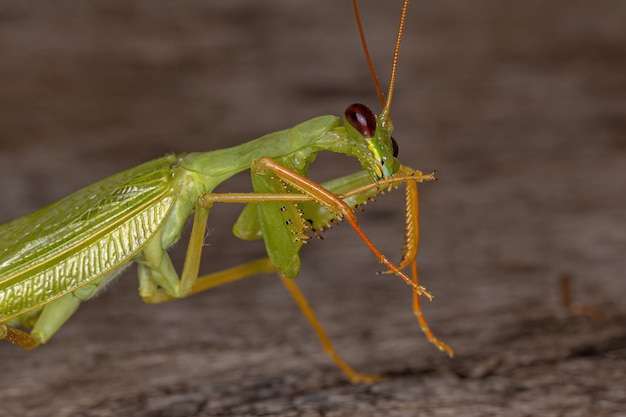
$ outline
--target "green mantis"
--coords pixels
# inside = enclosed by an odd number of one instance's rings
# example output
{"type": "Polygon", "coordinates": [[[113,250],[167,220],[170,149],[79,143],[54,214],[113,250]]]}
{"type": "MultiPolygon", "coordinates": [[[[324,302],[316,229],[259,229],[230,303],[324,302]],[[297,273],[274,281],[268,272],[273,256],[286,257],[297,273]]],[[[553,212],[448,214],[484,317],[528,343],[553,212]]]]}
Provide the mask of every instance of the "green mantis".
{"type": "MultiPolygon", "coordinates": [[[[376,377],[358,374],[338,356],[309,306],[293,280],[300,271],[300,250],[312,234],[318,234],[338,220],[345,220],[381,263],[413,289],[414,311],[424,332],[438,348],[452,355],[451,349],[433,335],[421,313],[419,295],[432,296],[417,280],[418,221],[417,183],[434,179],[433,175],[410,169],[397,161],[398,148],[391,136],[393,128],[389,115],[399,47],[407,6],[406,0],[402,12],[394,57],[389,91],[385,102],[376,82],[383,109],[377,117],[365,105],[355,104],[348,107],[342,120],[334,116],[321,116],[285,130],[270,134],[235,147],[216,151],[165,156],[100,181],[34,213],[0,226],[0,337],[28,350],[48,341],[83,302],[91,298],[132,263],[138,264],[140,296],[148,303],[158,303],[188,296],[222,284],[262,273],[276,272],[314,328],[326,351],[353,382],[370,382],[376,377]],[[244,240],[263,239],[268,257],[226,270],[198,277],[203,242],[210,211],[215,203],[246,204],[233,229],[235,235],[244,240]],[[401,261],[395,265],[379,250],[359,226],[353,209],[376,195],[402,184],[406,185],[407,212],[404,251],[401,261]],[[358,159],[363,170],[319,185],[307,178],[307,169],[321,150],[334,152],[358,159]],[[166,250],[179,240],[186,221],[193,214],[193,224],[183,267],[179,276],[166,250]],[[212,193],[217,186],[237,173],[250,169],[254,193],[212,193]],[[409,276],[401,271],[411,268],[409,276]]],[[[363,34],[354,0],[359,31],[363,34]]],[[[365,47],[367,60],[373,74],[371,61],[365,47]]]]}

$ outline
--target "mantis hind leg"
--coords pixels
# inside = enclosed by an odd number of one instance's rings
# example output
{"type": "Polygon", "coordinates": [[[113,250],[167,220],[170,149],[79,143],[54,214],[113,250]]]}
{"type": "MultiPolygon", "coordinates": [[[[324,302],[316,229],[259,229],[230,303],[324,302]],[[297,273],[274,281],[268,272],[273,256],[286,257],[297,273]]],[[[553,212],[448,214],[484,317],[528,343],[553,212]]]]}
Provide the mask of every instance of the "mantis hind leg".
{"type": "MultiPolygon", "coordinates": [[[[44,306],[36,317],[35,322],[30,333],[18,329],[6,323],[0,323],[0,339],[5,339],[26,350],[34,349],[41,344],[47,342],[70,317],[77,309],[82,301],[73,294],[72,292],[52,301],[44,306]]],[[[32,317],[28,317],[29,322],[32,317]]]]}
{"type": "Polygon", "coordinates": [[[40,344],[40,341],[35,338],[28,333],[18,329],[8,324],[4,323],[0,323],[0,338],[8,341],[26,350],[34,349],[36,347],[40,344]]]}
{"type": "Polygon", "coordinates": [[[39,345],[47,342],[76,311],[82,302],[89,299],[122,271],[122,267],[85,286],[78,288],[51,301],[39,308],[10,319],[8,323],[0,323],[0,339],[5,339],[26,350],[33,349],[39,345]],[[16,324],[22,327],[31,329],[30,333],[15,328],[11,324],[16,324]]]}

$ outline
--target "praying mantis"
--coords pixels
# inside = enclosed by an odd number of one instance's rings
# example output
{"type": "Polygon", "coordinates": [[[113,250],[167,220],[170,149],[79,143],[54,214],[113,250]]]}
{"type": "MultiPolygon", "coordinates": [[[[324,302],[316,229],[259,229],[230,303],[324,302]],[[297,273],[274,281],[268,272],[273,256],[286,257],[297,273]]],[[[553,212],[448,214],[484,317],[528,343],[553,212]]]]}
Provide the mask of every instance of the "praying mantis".
{"type": "Polygon", "coordinates": [[[228,149],[165,156],[112,176],[82,189],[49,206],[0,226],[0,337],[24,349],[32,349],[48,341],[77,310],[81,303],[93,297],[132,263],[138,264],[139,294],[147,303],[160,303],[192,295],[226,283],[264,273],[277,273],[316,333],[325,351],[353,383],[373,382],[379,377],[357,373],[338,355],[307,301],[294,282],[300,271],[300,250],[308,240],[343,219],[389,272],[401,278],[413,291],[413,309],[422,330],[436,347],[452,356],[453,350],[432,333],[421,311],[419,296],[434,297],[418,281],[416,260],[419,240],[418,183],[434,180],[434,174],[414,170],[398,162],[398,144],[391,136],[393,129],[390,112],[400,46],[409,0],[404,1],[395,45],[389,89],[385,98],[378,83],[367,48],[356,1],[352,1],[366,59],[382,106],[378,117],[363,103],[347,106],[343,119],[333,116],[320,116],[295,126],[228,149]],[[263,239],[267,257],[225,270],[198,277],[205,233],[211,209],[215,203],[245,205],[233,228],[234,235],[244,240],[263,239]],[[359,226],[354,209],[377,195],[404,184],[406,188],[406,228],[402,260],[396,265],[384,255],[359,226]],[[307,178],[308,168],[320,151],[329,151],[356,158],[362,167],[361,171],[319,184],[307,178]],[[178,274],[166,251],[179,240],[186,222],[192,215],[193,222],[182,272],[178,274]],[[213,193],[216,187],[236,174],[250,169],[253,193],[213,193]]]}

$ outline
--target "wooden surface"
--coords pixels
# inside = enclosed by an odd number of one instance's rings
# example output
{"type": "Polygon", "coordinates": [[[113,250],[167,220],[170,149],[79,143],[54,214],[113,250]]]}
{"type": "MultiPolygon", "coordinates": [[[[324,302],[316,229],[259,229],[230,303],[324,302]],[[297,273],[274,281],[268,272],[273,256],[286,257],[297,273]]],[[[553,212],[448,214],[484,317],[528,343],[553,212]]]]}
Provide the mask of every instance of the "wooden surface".
{"type": "MultiPolygon", "coordinates": [[[[626,256],[626,117],[626,46],[625,3],[621,1],[586,2],[518,0],[465,2],[417,0],[410,8],[392,112],[402,163],[427,171],[436,170],[440,181],[421,187],[422,240],[420,256],[422,281],[438,298],[424,309],[434,331],[457,351],[451,361],[427,343],[410,312],[410,292],[398,279],[374,274],[381,268],[347,226],[337,227],[304,249],[300,283],[343,356],[360,371],[385,375],[380,384],[352,386],[323,354],[312,331],[274,275],[260,276],[166,305],[144,305],[137,295],[136,269],[129,270],[96,299],[86,303],[48,344],[28,353],[0,343],[0,415],[4,417],[75,416],[626,416],[626,256]],[[604,317],[600,323],[567,315],[559,303],[559,276],[571,273],[574,301],[596,306],[604,317]]],[[[42,207],[93,181],[169,152],[206,151],[237,144],[321,114],[339,114],[355,100],[377,108],[348,1],[289,1],[179,2],[106,0],[85,2],[3,2],[0,9],[0,215],[4,222],[42,207]]],[[[222,206],[212,213],[203,270],[211,271],[254,259],[263,253],[262,245],[239,242],[229,235],[236,210],[222,206]]],[[[391,258],[398,257],[402,239],[402,193],[380,197],[360,217],[366,230],[391,258]]],[[[372,1],[362,4],[366,30],[376,65],[385,84],[400,2],[372,1]]],[[[341,157],[322,156],[312,169],[312,177],[323,181],[357,168],[341,157]]],[[[223,191],[249,189],[247,174],[221,187],[223,191]]],[[[173,256],[180,263],[185,245],[177,246],[173,256]]]]}

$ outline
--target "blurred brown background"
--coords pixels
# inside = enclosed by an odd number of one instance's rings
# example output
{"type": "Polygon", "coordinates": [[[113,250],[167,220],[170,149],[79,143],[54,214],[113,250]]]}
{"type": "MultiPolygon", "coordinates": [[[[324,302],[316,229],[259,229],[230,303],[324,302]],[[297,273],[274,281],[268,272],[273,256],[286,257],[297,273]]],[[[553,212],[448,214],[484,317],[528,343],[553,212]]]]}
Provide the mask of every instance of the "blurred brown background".
{"type": "MultiPolygon", "coordinates": [[[[398,279],[374,274],[381,268],[347,226],[338,227],[303,249],[303,272],[298,280],[342,354],[358,371],[385,374],[385,381],[371,386],[351,386],[323,353],[312,331],[276,278],[269,274],[166,305],[144,305],[138,296],[134,267],[79,311],[47,345],[26,353],[6,343],[0,344],[0,416],[451,416],[618,416],[626,409],[625,249],[626,121],[626,3],[618,0],[598,2],[491,0],[466,2],[416,0],[410,7],[392,112],[402,163],[425,171],[436,170],[440,181],[421,187],[422,240],[420,256],[422,281],[438,298],[424,309],[434,331],[455,349],[457,356],[449,361],[424,339],[411,313],[410,292],[398,279]],[[559,303],[559,276],[572,274],[575,301],[597,306],[605,317],[599,324],[566,314],[559,303]]],[[[99,179],[170,152],[207,151],[237,144],[324,113],[341,114],[348,104],[360,100],[378,109],[348,1],[108,1],[0,2],[0,218],[4,221],[29,213],[99,179]]],[[[209,272],[261,256],[263,245],[238,242],[229,233],[236,214],[232,207],[219,207],[212,213],[203,269],[209,272]]],[[[400,0],[362,2],[364,23],[375,63],[386,86],[400,0]]],[[[402,239],[403,193],[395,192],[369,205],[361,218],[366,230],[391,258],[399,257],[402,239]]],[[[323,155],[312,169],[312,177],[321,180],[347,173],[345,158],[323,155]]],[[[247,173],[226,184],[221,191],[248,189],[247,173]]],[[[173,256],[180,262],[185,245],[177,246],[173,256]]]]}

